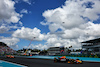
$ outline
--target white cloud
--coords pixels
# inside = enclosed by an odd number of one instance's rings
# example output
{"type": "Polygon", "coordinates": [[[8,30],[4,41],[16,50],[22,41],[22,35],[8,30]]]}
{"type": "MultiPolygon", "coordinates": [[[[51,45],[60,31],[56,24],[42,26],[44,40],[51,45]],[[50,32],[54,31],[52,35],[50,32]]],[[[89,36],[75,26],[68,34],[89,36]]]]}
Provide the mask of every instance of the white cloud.
{"type": "Polygon", "coordinates": [[[19,0],[14,0],[15,3],[19,3],[19,0]]]}
{"type": "MultiPolygon", "coordinates": [[[[100,33],[99,28],[100,30],[100,24],[94,24],[93,21],[99,19],[100,9],[99,5],[100,1],[98,0],[67,0],[63,6],[55,9],[49,10],[44,11],[43,16],[44,18],[45,16],[45,21],[41,22],[42,25],[48,25],[50,32],[44,35],[45,34],[41,34],[41,30],[36,28],[30,29],[32,28],[27,28],[23,27],[21,29],[17,29],[12,35],[14,37],[20,38],[28,40],[32,40],[33,39],[39,41],[46,40],[47,42],[46,41],[45,45],[40,44],[36,45],[31,45],[30,47],[34,48],[43,49],[47,49],[47,48],[52,46],[56,47],[59,46],[63,46],[68,47],[72,45],[73,48],[78,49],[76,48],[81,48],[81,46],[80,42],[87,40],[93,39],[99,37],[100,37],[100,33]],[[91,5],[89,5],[93,8],[89,8],[87,4],[90,2],[94,3],[91,5]],[[59,29],[61,29],[61,31],[56,31],[59,29]],[[91,22],[87,21],[89,20],[93,22],[91,22]],[[33,37],[37,37],[35,38],[33,37]],[[44,23],[45,22],[47,23],[44,23]]],[[[4,0],[2,1],[0,0],[1,1],[0,6],[0,21],[2,22],[3,20],[7,22],[8,23],[12,23],[10,22],[17,23],[19,21],[19,23],[22,27],[22,23],[20,20],[21,15],[16,12],[14,5],[16,3],[10,0],[4,0]],[[6,4],[6,2],[5,1],[10,1],[6,4]],[[10,4],[8,7],[6,6],[4,6],[10,4]],[[4,7],[8,9],[3,9],[3,7],[4,7]],[[2,10],[6,12],[2,13],[2,10]],[[13,3],[11,4],[9,3],[13,3]]],[[[3,40],[9,44],[15,44],[19,41],[15,38],[4,38],[0,40],[3,41],[3,40]],[[9,39],[13,40],[11,41],[15,40],[14,43],[11,42],[9,39]],[[10,41],[11,43],[9,43],[10,41]]],[[[14,26],[11,26],[7,28],[5,25],[1,25],[0,30],[4,30],[2,31],[0,31],[1,33],[7,31],[11,28],[14,26]]],[[[24,9],[20,12],[23,13],[28,13],[28,11],[24,9]]],[[[30,1],[28,0],[22,0],[25,2],[31,5],[30,1]]],[[[13,27],[15,28],[18,26],[13,27]]],[[[12,46],[16,46],[14,45],[12,45],[12,46]]]]}
{"type": "Polygon", "coordinates": [[[37,40],[40,41],[44,39],[44,35],[40,33],[42,31],[36,28],[32,28],[34,29],[22,27],[21,29],[17,29],[12,35],[12,36],[24,39],[30,40],[34,39],[33,40],[37,40]],[[36,38],[34,38],[34,37],[35,37],[36,38]]]}
{"type": "Polygon", "coordinates": [[[51,32],[55,32],[58,28],[61,28],[59,24],[56,24],[54,23],[49,25],[49,29],[51,32]]]}
{"type": "Polygon", "coordinates": [[[85,34],[86,32],[88,37],[89,36],[100,37],[100,24],[95,24],[91,22],[88,22],[88,25],[90,26],[86,27],[85,34]]]}
{"type": "Polygon", "coordinates": [[[14,25],[13,23],[13,25],[5,24],[1,24],[0,29],[0,33],[9,33],[7,32],[11,33],[10,32],[9,30],[14,29],[12,30],[16,29],[21,28],[22,25],[21,20],[19,23],[14,25]]]}
{"type": "Polygon", "coordinates": [[[96,38],[100,37],[100,33],[99,28],[100,30],[100,24],[97,24],[93,23],[95,20],[100,19],[99,15],[97,14],[100,14],[100,8],[99,6],[100,0],[66,0],[65,5],[64,5],[61,7],[55,8],[57,9],[48,10],[44,11],[43,16],[44,18],[45,16],[45,21],[41,22],[42,25],[48,25],[49,27],[50,33],[47,33],[47,35],[45,35],[45,40],[47,40],[47,46],[62,46],[60,45],[65,46],[67,47],[71,45],[74,47],[72,48],[78,49],[76,48],[81,48],[81,44],[80,42],[96,38]],[[59,34],[57,32],[58,29],[62,29],[62,30],[58,32],[64,32],[59,34]],[[93,3],[90,5],[88,5],[88,3],[93,3]],[[47,23],[44,23],[45,22],[47,23]],[[51,33],[53,34],[50,34],[51,33]]]}
{"type": "Polygon", "coordinates": [[[25,2],[29,4],[30,6],[31,4],[30,0],[22,0],[25,2]]]}
{"type": "MultiPolygon", "coordinates": [[[[51,10],[46,10],[43,14],[44,18],[45,16],[46,24],[49,24],[49,27],[52,23],[52,25],[56,24],[57,25],[61,25],[58,27],[62,27],[61,26],[67,29],[69,29],[73,28],[78,27],[83,24],[87,22],[88,20],[87,19],[91,20],[92,21],[97,20],[99,18],[98,14],[100,14],[100,8],[99,6],[98,8],[99,4],[100,1],[98,0],[92,1],[94,0],[86,0],[88,1],[83,0],[69,0],[64,3],[66,4],[61,7],[63,8],[59,7],[58,8],[51,10]],[[86,5],[83,4],[89,2],[89,1],[95,3],[91,6],[93,6],[93,8],[86,8],[86,5]]],[[[53,28],[52,30],[50,26],[50,29],[52,32],[53,28]]],[[[43,22],[42,23],[43,25],[43,22]]]]}
{"type": "Polygon", "coordinates": [[[83,29],[79,27],[80,28],[76,28],[68,29],[64,30],[64,33],[58,34],[54,34],[56,33],[52,34],[48,33],[45,35],[45,40],[47,40],[46,44],[47,44],[48,47],[52,47],[63,46],[68,47],[72,45],[73,48],[76,49],[81,48],[81,42],[84,41],[90,40],[93,39],[100,37],[100,33],[99,28],[100,30],[100,24],[95,24],[91,22],[89,22],[85,24],[87,27],[83,29]]]}
{"type": "Polygon", "coordinates": [[[48,34],[46,35],[45,36],[45,40],[47,40],[46,44],[47,44],[48,47],[55,47],[64,46],[68,47],[70,45],[66,43],[69,43],[67,41],[69,40],[63,39],[57,35],[55,34],[46,33],[48,34]]]}
{"type": "Polygon", "coordinates": [[[74,28],[72,29],[68,30],[70,29],[64,31],[64,34],[60,35],[62,36],[62,38],[70,39],[74,39],[78,38],[84,34],[84,30],[83,32],[82,30],[78,28],[74,28]]]}
{"type": "Polygon", "coordinates": [[[9,30],[13,28],[13,29],[18,28],[20,27],[18,26],[17,26],[19,21],[22,16],[22,15],[18,13],[15,11],[15,7],[13,6],[15,6],[15,2],[11,0],[0,0],[0,33],[4,33],[9,31],[9,30]],[[13,26],[12,24],[13,22],[13,26]]]}
{"type": "Polygon", "coordinates": [[[4,42],[5,43],[9,46],[13,48],[18,48],[18,45],[16,45],[19,41],[19,39],[18,38],[10,37],[0,37],[0,42],[4,42]]]}
{"type": "Polygon", "coordinates": [[[57,34],[53,33],[55,34],[51,34],[50,32],[44,35],[44,40],[48,41],[45,43],[45,45],[40,44],[36,45],[34,45],[34,44],[29,47],[29,48],[33,48],[36,49],[34,48],[41,49],[48,49],[50,47],[56,47],[63,46],[67,47],[71,46],[75,49],[77,49],[81,48],[81,42],[84,41],[94,39],[97,37],[100,37],[100,33],[99,28],[100,28],[100,24],[95,24],[91,22],[89,22],[84,25],[86,25],[86,29],[85,27],[84,29],[79,27],[80,28],[76,28],[68,29],[64,30],[64,33],[57,34]]]}
{"type": "Polygon", "coordinates": [[[23,24],[20,20],[19,23],[21,27],[23,24]]]}
{"type": "Polygon", "coordinates": [[[27,15],[28,11],[25,9],[23,9],[19,12],[22,13],[26,13],[27,15]]]}
{"type": "MultiPolygon", "coordinates": [[[[100,1],[98,0],[93,0],[95,1],[90,0],[90,2],[95,3],[91,6],[94,8],[86,8],[83,14],[84,17],[88,17],[89,19],[93,21],[93,20],[97,20],[99,17],[98,13],[99,15],[100,13],[99,9],[100,11],[100,7],[98,7],[100,3],[100,1]]],[[[87,2],[88,2],[88,1],[87,0],[87,2]]]]}
{"type": "Polygon", "coordinates": [[[10,28],[7,27],[3,25],[1,26],[0,27],[0,33],[4,33],[10,29],[10,28]]]}
{"type": "Polygon", "coordinates": [[[15,6],[14,8],[15,2],[11,0],[0,0],[0,22],[6,21],[5,22],[9,23],[13,22],[11,23],[17,23],[20,19],[21,15],[15,11],[15,6]]]}
{"type": "Polygon", "coordinates": [[[36,3],[31,1],[33,0],[13,0],[17,3],[19,3],[24,2],[30,5],[33,4],[34,4],[36,3]]]}
{"type": "MultiPolygon", "coordinates": [[[[81,48],[81,42],[84,41],[89,40],[100,37],[100,33],[99,28],[100,30],[100,24],[96,24],[92,22],[98,19],[99,19],[100,9],[99,5],[100,1],[98,0],[67,0],[63,6],[61,7],[55,8],[57,9],[48,10],[44,11],[43,16],[44,18],[45,16],[45,21],[42,21],[41,24],[44,25],[48,25],[50,32],[44,35],[43,34],[43,38],[44,40],[48,41],[45,43],[46,45],[39,44],[37,45],[33,45],[33,48],[32,45],[31,46],[32,48],[44,49],[44,48],[46,49],[50,47],[52,47],[63,46],[68,47],[72,45],[73,48],[76,49],[81,48]],[[88,5],[90,6],[89,8],[87,4],[90,2],[94,3],[92,5],[88,5]],[[61,29],[61,31],[56,31],[59,29],[61,29]],[[47,23],[44,23],[45,22],[47,23]]],[[[28,39],[27,37],[26,39],[28,39]]]]}
{"type": "Polygon", "coordinates": [[[29,46],[24,46],[24,48],[28,48],[35,49],[41,49],[39,50],[47,49],[49,47],[46,45],[40,44],[36,45],[32,44],[28,47],[29,46]]]}
{"type": "Polygon", "coordinates": [[[46,45],[47,43],[48,48],[51,47],[56,47],[63,46],[68,47],[72,45],[74,49],[75,48],[80,48],[81,46],[80,41],[79,43],[77,39],[64,39],[60,37],[56,36],[58,35],[52,34],[47,35],[49,36],[47,39],[46,45]]]}

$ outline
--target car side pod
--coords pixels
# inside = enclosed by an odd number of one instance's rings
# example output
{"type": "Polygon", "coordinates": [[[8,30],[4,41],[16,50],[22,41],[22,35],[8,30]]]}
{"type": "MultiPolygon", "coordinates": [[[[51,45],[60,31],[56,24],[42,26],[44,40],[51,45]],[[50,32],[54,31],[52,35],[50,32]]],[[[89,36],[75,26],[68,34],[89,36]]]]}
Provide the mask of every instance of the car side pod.
{"type": "Polygon", "coordinates": [[[83,63],[82,59],[80,64],[84,64],[83,63]]]}
{"type": "Polygon", "coordinates": [[[68,61],[68,65],[69,64],[72,62],[68,61]]]}
{"type": "Polygon", "coordinates": [[[77,61],[76,59],[76,64],[82,64],[83,62],[83,61],[78,59],[77,61]]]}

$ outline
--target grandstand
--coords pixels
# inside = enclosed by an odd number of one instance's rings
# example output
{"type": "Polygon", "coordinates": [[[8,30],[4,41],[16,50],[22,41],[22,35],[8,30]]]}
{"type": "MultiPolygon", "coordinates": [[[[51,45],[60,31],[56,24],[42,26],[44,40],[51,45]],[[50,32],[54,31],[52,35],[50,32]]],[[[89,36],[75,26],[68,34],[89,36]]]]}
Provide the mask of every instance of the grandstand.
{"type": "Polygon", "coordinates": [[[65,52],[65,47],[63,46],[59,47],[50,47],[48,50],[48,55],[63,55],[65,52]]]}
{"type": "Polygon", "coordinates": [[[0,42],[0,54],[15,54],[16,52],[16,51],[12,49],[4,43],[2,42],[0,42]]]}
{"type": "Polygon", "coordinates": [[[82,49],[84,49],[85,47],[87,55],[89,53],[91,53],[100,54],[100,38],[98,38],[96,39],[90,40],[82,42],[81,41],[82,49]]]}

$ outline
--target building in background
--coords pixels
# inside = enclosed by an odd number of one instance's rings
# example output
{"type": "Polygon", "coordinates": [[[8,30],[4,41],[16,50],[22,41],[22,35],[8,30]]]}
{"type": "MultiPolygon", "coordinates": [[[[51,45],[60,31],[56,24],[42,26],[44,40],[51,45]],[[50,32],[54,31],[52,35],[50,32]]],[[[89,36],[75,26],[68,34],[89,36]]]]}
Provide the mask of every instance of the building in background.
{"type": "Polygon", "coordinates": [[[90,40],[82,42],[81,41],[82,47],[82,48],[84,51],[83,53],[88,54],[92,54],[90,53],[96,54],[100,54],[100,38],[95,39],[91,40],[90,40]],[[84,49],[85,49],[86,50],[84,50],[84,49]]]}
{"type": "Polygon", "coordinates": [[[64,46],[62,47],[50,47],[48,50],[48,55],[60,55],[65,54],[65,50],[66,50],[64,46]]]}

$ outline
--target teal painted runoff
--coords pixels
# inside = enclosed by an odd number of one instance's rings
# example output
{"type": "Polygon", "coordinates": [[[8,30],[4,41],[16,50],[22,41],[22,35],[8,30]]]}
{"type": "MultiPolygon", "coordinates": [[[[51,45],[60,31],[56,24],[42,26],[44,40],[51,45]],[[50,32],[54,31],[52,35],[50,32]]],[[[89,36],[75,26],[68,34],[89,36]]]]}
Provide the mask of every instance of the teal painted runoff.
{"type": "Polygon", "coordinates": [[[9,62],[0,60],[0,67],[26,67],[28,66],[23,66],[21,65],[9,62]]]}
{"type": "MultiPolygon", "coordinates": [[[[77,58],[83,61],[87,61],[94,62],[100,62],[100,58],[95,58],[83,57],[74,57],[66,56],[66,58],[73,59],[77,59],[77,58]]],[[[29,58],[35,58],[48,59],[54,59],[54,57],[62,57],[60,56],[26,56],[29,58]]]]}

